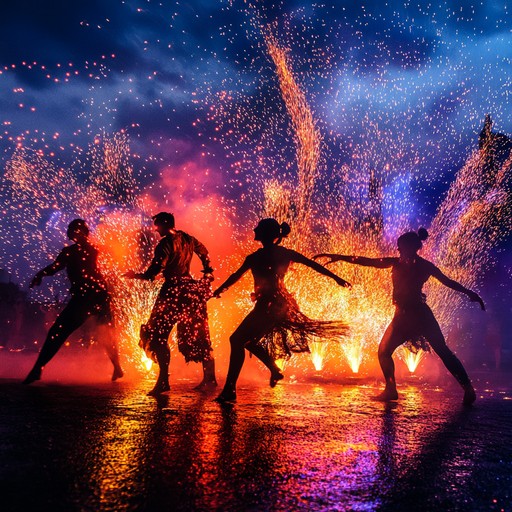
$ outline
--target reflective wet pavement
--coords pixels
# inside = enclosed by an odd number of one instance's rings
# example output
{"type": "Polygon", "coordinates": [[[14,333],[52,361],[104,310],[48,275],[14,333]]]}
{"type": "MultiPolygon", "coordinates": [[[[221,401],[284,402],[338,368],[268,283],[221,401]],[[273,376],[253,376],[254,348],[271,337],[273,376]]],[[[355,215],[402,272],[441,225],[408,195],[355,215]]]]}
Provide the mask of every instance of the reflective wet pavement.
{"type": "Polygon", "coordinates": [[[466,408],[460,404],[461,392],[455,388],[436,389],[412,382],[400,387],[401,399],[397,404],[386,405],[369,400],[378,389],[366,381],[340,383],[328,382],[284,383],[273,389],[249,382],[241,386],[237,405],[221,407],[211,399],[216,395],[193,392],[191,381],[175,384],[170,394],[156,399],[145,396],[149,383],[129,383],[70,385],[43,382],[26,388],[14,380],[0,379],[0,436],[1,484],[0,511],[59,511],[262,510],[266,511],[323,510],[463,511],[512,510],[512,386],[479,384],[479,399],[474,407],[466,408]]]}

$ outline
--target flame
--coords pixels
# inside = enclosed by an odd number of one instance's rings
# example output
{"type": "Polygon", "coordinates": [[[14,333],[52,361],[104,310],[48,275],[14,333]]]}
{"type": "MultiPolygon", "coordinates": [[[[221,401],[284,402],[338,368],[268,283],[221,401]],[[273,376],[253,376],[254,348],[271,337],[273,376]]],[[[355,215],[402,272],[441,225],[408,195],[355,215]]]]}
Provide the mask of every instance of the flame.
{"type": "MultiPolygon", "coordinates": [[[[235,176],[247,162],[258,161],[250,180],[257,188],[258,207],[251,212],[255,216],[272,216],[292,224],[292,232],[285,245],[308,255],[324,252],[370,256],[394,255],[396,235],[411,228],[413,204],[397,187],[414,177],[422,158],[420,154],[404,165],[405,134],[383,129],[369,114],[357,129],[366,133],[362,143],[353,142],[344,158],[334,156],[332,168],[327,169],[327,134],[308,101],[310,94],[294,71],[292,54],[267,27],[264,31],[264,44],[275,71],[295,151],[295,162],[282,162],[286,155],[282,147],[273,148],[283,124],[269,118],[263,134],[259,140],[255,130],[243,130],[243,114],[228,117],[241,124],[230,126],[240,147],[228,148],[232,154],[240,154],[235,176]],[[284,166],[268,164],[266,151],[274,148],[284,166]],[[386,203],[393,206],[392,212],[384,213],[386,203]],[[254,155],[243,153],[248,146],[254,155]]],[[[19,271],[21,260],[32,271],[39,269],[62,242],[61,234],[72,215],[91,220],[96,243],[102,256],[101,265],[113,290],[115,311],[122,352],[142,371],[150,371],[150,365],[138,345],[140,325],[146,322],[158,291],[159,284],[126,280],[122,276],[127,269],[141,270],[153,248],[150,237],[142,244],[140,235],[145,229],[141,218],[149,218],[139,180],[131,163],[128,137],[125,131],[110,136],[97,134],[83,159],[61,168],[40,151],[18,146],[7,162],[1,185],[4,217],[11,220],[2,227],[1,238],[4,243],[19,248],[19,252],[1,264],[20,280],[27,280],[19,271]],[[88,178],[78,180],[76,169],[88,178]],[[47,223],[48,212],[53,214],[47,223]]],[[[512,230],[510,176],[511,160],[497,166],[492,161],[492,148],[485,146],[471,154],[457,175],[431,224],[424,254],[451,277],[471,288],[489,261],[490,250],[512,230]]],[[[285,284],[295,296],[305,314],[316,319],[343,320],[351,326],[350,335],[329,344],[312,343],[311,356],[316,370],[320,372],[328,358],[342,353],[353,373],[359,372],[367,353],[375,354],[380,339],[393,314],[390,271],[339,263],[329,267],[354,285],[349,292],[304,266],[290,269],[285,284]]],[[[448,328],[464,296],[434,282],[426,287],[429,303],[443,328],[448,328]]],[[[212,333],[224,335],[232,329],[232,310],[224,307],[222,313],[214,309],[211,319],[212,333]]],[[[252,250],[253,246],[239,234],[250,232],[250,226],[240,221],[235,239],[242,240],[226,268],[252,250]]],[[[228,200],[215,209],[225,209],[226,218],[246,219],[228,200]]],[[[232,294],[240,311],[248,305],[246,289],[240,288],[232,294]]],[[[404,356],[410,371],[415,371],[424,353],[404,356]]],[[[230,93],[217,97],[218,104],[231,101],[230,93]]],[[[48,292],[54,297],[60,289],[51,281],[48,292]]],[[[248,182],[238,181],[240,190],[245,190],[248,182]]],[[[34,297],[44,298],[42,292],[36,289],[34,297]]],[[[243,201],[252,194],[244,191],[243,201]]],[[[184,171],[180,180],[188,181],[184,171]]]]}
{"type": "Polygon", "coordinates": [[[357,374],[363,359],[363,344],[358,342],[350,343],[350,342],[342,345],[343,351],[350,368],[353,373],[357,374]]]}
{"type": "Polygon", "coordinates": [[[426,352],[420,349],[416,352],[411,351],[411,350],[404,346],[399,348],[398,353],[399,357],[404,361],[410,373],[414,373],[417,369],[419,364],[424,357],[426,352]]]}
{"type": "Polygon", "coordinates": [[[149,358],[143,353],[141,356],[141,362],[147,372],[150,372],[153,366],[153,362],[151,358],[149,358]]]}
{"type": "Polygon", "coordinates": [[[276,358],[275,363],[281,371],[283,371],[286,365],[287,360],[285,359],[277,359],[276,358]]]}
{"type": "Polygon", "coordinates": [[[312,362],[316,371],[319,372],[323,369],[325,357],[327,353],[327,343],[323,342],[310,342],[310,354],[312,362]]]}

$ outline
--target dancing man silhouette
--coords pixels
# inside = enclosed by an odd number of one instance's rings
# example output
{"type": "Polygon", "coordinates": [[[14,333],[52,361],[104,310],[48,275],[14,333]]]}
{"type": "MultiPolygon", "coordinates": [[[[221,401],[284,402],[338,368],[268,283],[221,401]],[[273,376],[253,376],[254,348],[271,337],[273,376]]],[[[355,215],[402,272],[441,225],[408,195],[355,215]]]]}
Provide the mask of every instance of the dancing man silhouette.
{"type": "Polygon", "coordinates": [[[167,212],[161,212],[153,216],[154,226],[161,238],[155,249],[153,259],[144,273],[126,272],[125,277],[152,281],[161,271],[165,279],[151,312],[148,322],[141,326],[141,335],[140,346],[159,364],[159,374],[155,387],[147,394],[155,396],[170,390],[169,379],[170,351],[168,344],[168,338],[175,324],[177,324],[178,348],[187,361],[201,362],[203,366],[203,380],[195,389],[204,390],[217,386],[209,331],[206,301],[211,294],[210,282],[213,278],[207,248],[191,235],[176,229],[174,215],[167,212]],[[194,280],[190,274],[191,261],[194,253],[199,257],[203,265],[204,279],[194,280]]]}
{"type": "Polygon", "coordinates": [[[85,221],[81,219],[75,219],[69,225],[67,231],[68,238],[76,243],[63,249],[52,264],[42,269],[35,275],[30,284],[30,288],[40,285],[44,276],[52,276],[65,268],[71,284],[70,292],[71,298],[48,332],[46,339],[34,366],[24,381],[25,385],[41,379],[42,369],[54,356],[68,337],[91,317],[95,317],[102,332],[102,342],[114,367],[112,378],[113,382],[123,376],[117,349],[113,334],[113,318],[111,308],[111,298],[105,281],[97,265],[98,251],[89,241],[89,229],[85,221]]]}

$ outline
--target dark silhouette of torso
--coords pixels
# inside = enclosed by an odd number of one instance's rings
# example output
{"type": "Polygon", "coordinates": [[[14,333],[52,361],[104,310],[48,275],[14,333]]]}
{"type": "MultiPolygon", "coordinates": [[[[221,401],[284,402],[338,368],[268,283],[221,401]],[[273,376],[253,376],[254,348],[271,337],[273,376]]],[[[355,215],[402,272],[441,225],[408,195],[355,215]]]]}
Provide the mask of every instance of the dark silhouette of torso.
{"type": "Polygon", "coordinates": [[[194,237],[182,231],[175,232],[162,237],[155,249],[154,257],[148,269],[144,274],[145,278],[154,278],[161,270],[166,280],[178,277],[189,276],[190,272],[191,261],[194,253],[198,254],[201,259],[208,257],[208,252],[205,246],[194,237]]]}
{"type": "Polygon", "coordinates": [[[393,303],[399,307],[403,308],[420,304],[425,302],[425,296],[422,291],[423,286],[432,274],[433,264],[418,256],[409,262],[402,261],[398,258],[391,258],[392,264],[393,303]]]}
{"type": "Polygon", "coordinates": [[[92,292],[107,291],[107,286],[105,280],[98,267],[98,251],[94,246],[87,242],[80,242],[64,248],[58,256],[54,263],[47,268],[49,276],[64,268],[71,283],[70,292],[73,295],[84,295],[92,292]]]}
{"type": "Polygon", "coordinates": [[[253,253],[247,257],[246,262],[249,266],[253,276],[255,292],[257,296],[272,293],[280,289],[284,288],[284,277],[289,268],[291,261],[293,261],[294,251],[285,248],[277,245],[264,247],[253,253]]]}

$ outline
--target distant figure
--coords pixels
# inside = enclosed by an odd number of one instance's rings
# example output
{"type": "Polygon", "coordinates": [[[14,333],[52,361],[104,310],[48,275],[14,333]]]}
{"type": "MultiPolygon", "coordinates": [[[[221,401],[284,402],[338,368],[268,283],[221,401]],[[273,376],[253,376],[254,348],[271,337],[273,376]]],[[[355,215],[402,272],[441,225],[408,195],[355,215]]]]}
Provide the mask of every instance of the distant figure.
{"type": "MultiPolygon", "coordinates": [[[[111,300],[106,283],[97,266],[98,250],[88,241],[89,229],[85,221],[81,219],[75,219],[69,225],[67,231],[68,238],[76,243],[63,249],[52,264],[39,271],[31,281],[30,288],[40,285],[43,277],[53,275],[65,268],[71,284],[70,292],[71,299],[57,318],[49,330],[47,336],[37,360],[33,368],[25,379],[24,383],[29,384],[41,378],[42,370],[57,352],[68,337],[88,319],[93,316],[97,319],[99,326],[104,328],[112,327],[113,321],[111,309],[111,300]]],[[[108,341],[104,341],[105,348],[114,366],[112,380],[115,381],[123,376],[123,371],[120,366],[117,347],[111,336],[113,330],[109,331],[108,341]]]]}
{"type": "Polygon", "coordinates": [[[309,336],[330,337],[345,334],[347,330],[346,326],[339,322],[329,322],[312,320],[301,312],[295,300],[285,287],[284,280],[290,264],[294,262],[303,264],[333,279],[341,286],[348,287],[350,284],[315,262],[295,251],[279,246],[282,239],[290,233],[290,226],[286,223],[279,224],[275,219],[269,218],[260,221],[255,229],[255,240],[261,242],[263,247],[246,257],[241,267],[234,273],[214,292],[214,296],[218,297],[250,270],[254,279],[254,291],[252,297],[256,305],[230,337],[231,351],[227,379],[223,390],[216,400],[221,403],[236,401],[236,384],[245,359],[245,348],[261,360],[270,371],[270,386],[273,387],[284,377],[274,360],[290,356],[292,352],[309,352],[308,341],[309,336]]]}
{"type": "Polygon", "coordinates": [[[469,405],[475,401],[476,395],[470,380],[461,362],[447,346],[439,325],[432,312],[426,303],[426,297],[422,292],[423,284],[432,276],[448,287],[467,295],[471,301],[478,302],[484,311],[485,307],[479,295],[446,276],[432,263],[420,257],[417,253],[422,247],[422,241],[427,239],[428,231],[421,227],[418,232],[407,232],[398,238],[397,244],[400,257],[372,258],[331,254],[318,254],[313,258],[330,257],[329,263],[340,261],[371,267],[392,269],[393,299],[396,308],[394,317],[385,332],[379,346],[378,354],[379,362],[385,378],[385,390],[374,399],[381,401],[392,401],[398,399],[392,355],[397,348],[406,342],[411,342],[418,348],[422,348],[426,340],[438,355],[446,367],[464,389],[463,403],[469,405]]]}
{"type": "Polygon", "coordinates": [[[155,386],[147,395],[154,396],[170,391],[169,378],[170,351],[168,344],[168,339],[173,327],[177,323],[178,347],[186,361],[202,362],[203,368],[203,381],[195,389],[206,389],[216,386],[215,368],[209,331],[206,301],[211,294],[210,283],[213,278],[208,252],[205,246],[192,236],[175,228],[175,221],[173,213],[161,212],[152,217],[156,230],[162,238],[155,249],[153,259],[144,273],[127,272],[124,277],[147,280],[152,280],[162,271],[165,281],[154,304],[148,323],[141,326],[140,345],[159,364],[159,374],[155,386]],[[190,265],[194,253],[200,258],[203,265],[204,279],[194,280],[190,274],[190,265]]]}
{"type": "Polygon", "coordinates": [[[489,185],[495,179],[495,175],[499,168],[509,159],[512,149],[512,139],[506,135],[498,132],[493,132],[493,121],[488,113],[485,117],[484,124],[479,135],[479,147],[481,154],[485,157],[485,161],[488,167],[486,179],[489,180],[489,185]]]}

